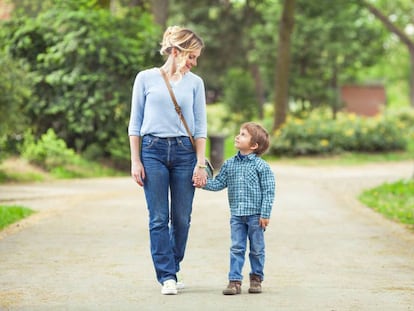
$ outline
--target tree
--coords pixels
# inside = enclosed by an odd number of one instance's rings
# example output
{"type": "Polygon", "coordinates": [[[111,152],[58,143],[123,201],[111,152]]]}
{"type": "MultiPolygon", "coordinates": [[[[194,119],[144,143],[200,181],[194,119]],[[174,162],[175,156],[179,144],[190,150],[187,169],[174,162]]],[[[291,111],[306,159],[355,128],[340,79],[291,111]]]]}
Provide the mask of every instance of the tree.
{"type": "MultiPolygon", "coordinates": [[[[391,20],[391,16],[396,17],[395,13],[389,16],[384,13],[379,10],[379,9],[369,2],[365,0],[360,0],[365,7],[378,19],[382,22],[387,29],[398,37],[402,43],[406,46],[409,52],[411,65],[410,68],[410,102],[412,107],[414,108],[414,40],[404,31],[404,27],[408,26],[408,24],[401,26],[398,25],[391,20]]],[[[414,5],[409,7],[404,6],[407,11],[411,11],[410,17],[412,17],[412,13],[414,12],[414,5]]],[[[406,22],[412,25],[412,19],[409,18],[406,22]]]]}
{"type": "Polygon", "coordinates": [[[378,22],[369,18],[369,14],[356,3],[348,0],[338,0],[327,3],[323,6],[313,2],[298,0],[296,9],[294,39],[292,43],[292,60],[290,85],[291,89],[290,96],[294,99],[295,103],[301,105],[302,109],[312,109],[318,106],[329,106],[332,110],[334,118],[341,105],[338,94],[340,86],[346,83],[354,83],[358,80],[358,76],[361,69],[375,65],[384,53],[384,46],[381,40],[385,35],[378,22]]]}
{"type": "Polygon", "coordinates": [[[26,104],[34,135],[39,136],[51,128],[72,148],[78,151],[84,151],[93,145],[96,156],[106,156],[112,153],[111,140],[122,139],[127,154],[127,140],[126,129],[129,116],[131,87],[136,73],[149,65],[160,61],[160,57],[156,50],[158,45],[159,31],[152,21],[152,17],[136,9],[130,10],[124,18],[115,17],[106,9],[69,9],[57,7],[41,13],[34,19],[25,17],[13,19],[4,25],[4,36],[0,36],[0,45],[5,45],[12,56],[17,59],[24,59],[30,66],[30,71],[35,77],[33,92],[34,96],[26,104]]]}
{"type": "Polygon", "coordinates": [[[154,17],[154,21],[164,29],[167,27],[167,22],[169,10],[169,1],[167,0],[151,0],[151,11],[154,17]]]}
{"type": "Polygon", "coordinates": [[[203,54],[196,70],[202,73],[208,87],[208,96],[213,102],[219,99],[223,92],[223,78],[230,68],[241,68],[254,72],[255,69],[251,67],[252,63],[248,56],[249,51],[254,50],[256,45],[250,33],[251,29],[254,25],[262,22],[258,9],[262,1],[246,0],[247,1],[199,0],[191,1],[191,10],[188,10],[188,1],[177,1],[171,4],[171,9],[169,22],[173,24],[185,25],[192,28],[203,37],[206,44],[203,54]]]}
{"type": "Polygon", "coordinates": [[[13,59],[8,55],[2,52],[0,54],[0,95],[0,111],[0,162],[8,150],[4,150],[3,144],[7,142],[10,137],[19,135],[27,127],[27,118],[25,109],[26,105],[26,102],[32,97],[31,90],[33,82],[27,68],[21,61],[13,59]]]}
{"type": "Polygon", "coordinates": [[[282,15],[280,20],[279,33],[279,43],[275,74],[276,78],[275,89],[275,99],[274,103],[275,111],[274,117],[273,130],[277,129],[286,121],[288,99],[289,79],[290,52],[291,44],[291,35],[293,31],[294,23],[295,0],[284,0],[282,15]]]}

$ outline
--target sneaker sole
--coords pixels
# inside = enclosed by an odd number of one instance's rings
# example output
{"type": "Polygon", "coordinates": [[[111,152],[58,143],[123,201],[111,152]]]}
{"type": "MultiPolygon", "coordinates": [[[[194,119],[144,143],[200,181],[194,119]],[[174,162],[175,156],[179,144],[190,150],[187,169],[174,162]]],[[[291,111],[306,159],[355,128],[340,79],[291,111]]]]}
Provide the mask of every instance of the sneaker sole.
{"type": "Polygon", "coordinates": [[[160,292],[164,295],[177,295],[178,291],[176,290],[163,290],[160,292]]]}

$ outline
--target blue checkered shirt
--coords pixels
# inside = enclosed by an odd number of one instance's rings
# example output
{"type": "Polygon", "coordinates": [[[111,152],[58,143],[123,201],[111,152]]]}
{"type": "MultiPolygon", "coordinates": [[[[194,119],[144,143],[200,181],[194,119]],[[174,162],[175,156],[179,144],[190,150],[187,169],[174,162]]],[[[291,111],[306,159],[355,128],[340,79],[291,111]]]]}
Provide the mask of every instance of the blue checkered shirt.
{"type": "Polygon", "coordinates": [[[275,177],[269,165],[262,159],[253,153],[243,157],[238,154],[232,158],[228,159],[222,166],[218,175],[212,179],[208,179],[206,186],[202,189],[213,191],[218,191],[228,187],[228,199],[230,207],[231,215],[238,216],[246,216],[259,214],[261,218],[269,219],[271,212],[275,194],[275,177]]]}

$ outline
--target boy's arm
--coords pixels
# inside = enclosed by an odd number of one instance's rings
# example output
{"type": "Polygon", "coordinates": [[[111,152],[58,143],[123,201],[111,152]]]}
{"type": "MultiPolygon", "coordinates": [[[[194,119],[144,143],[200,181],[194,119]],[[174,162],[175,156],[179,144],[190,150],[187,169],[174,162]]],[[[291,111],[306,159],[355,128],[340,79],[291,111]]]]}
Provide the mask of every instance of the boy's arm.
{"type": "Polygon", "coordinates": [[[225,162],[221,168],[218,174],[218,175],[213,178],[209,178],[208,177],[206,185],[201,189],[212,191],[219,191],[227,187],[227,163],[225,162]]]}
{"type": "Polygon", "coordinates": [[[275,177],[269,165],[265,165],[264,169],[260,172],[260,180],[262,192],[262,196],[261,219],[269,220],[274,200],[275,194],[275,188],[276,186],[275,181],[275,177]]]}

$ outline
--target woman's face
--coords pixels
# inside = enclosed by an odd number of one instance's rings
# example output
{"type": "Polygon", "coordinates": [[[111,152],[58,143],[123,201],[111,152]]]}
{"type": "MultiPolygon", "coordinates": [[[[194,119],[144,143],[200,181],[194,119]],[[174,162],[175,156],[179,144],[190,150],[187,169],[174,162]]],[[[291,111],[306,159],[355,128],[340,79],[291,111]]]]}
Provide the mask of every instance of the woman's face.
{"type": "Polygon", "coordinates": [[[191,52],[180,52],[177,56],[177,64],[181,73],[184,74],[190,71],[191,71],[192,67],[197,66],[197,60],[201,53],[201,49],[198,49],[191,52]]]}

